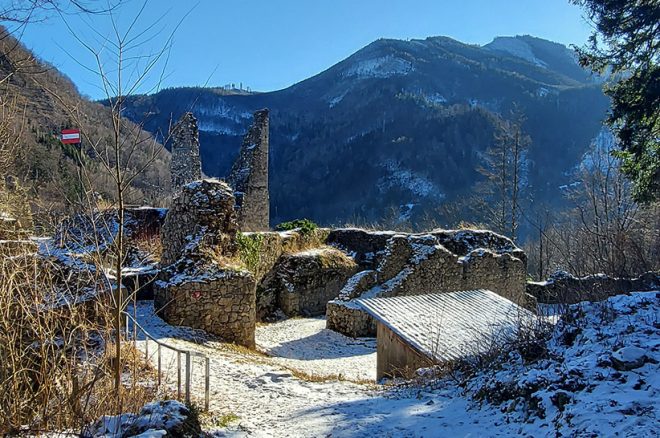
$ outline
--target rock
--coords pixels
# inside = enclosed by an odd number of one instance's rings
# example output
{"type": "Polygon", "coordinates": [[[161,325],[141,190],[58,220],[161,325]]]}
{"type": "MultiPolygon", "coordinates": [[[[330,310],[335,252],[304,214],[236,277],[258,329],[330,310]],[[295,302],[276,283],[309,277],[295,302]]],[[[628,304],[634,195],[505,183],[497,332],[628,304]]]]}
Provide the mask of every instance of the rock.
{"type": "Polygon", "coordinates": [[[612,367],[619,371],[627,371],[639,368],[647,362],[648,357],[645,350],[641,348],[633,346],[628,346],[620,349],[613,353],[611,357],[612,367]]]}
{"type": "Polygon", "coordinates": [[[139,414],[128,413],[117,416],[104,416],[85,429],[83,436],[119,436],[123,438],[142,436],[159,436],[169,438],[179,438],[199,436],[201,431],[198,415],[182,403],[175,400],[167,400],[148,403],[142,408],[139,414]]]}

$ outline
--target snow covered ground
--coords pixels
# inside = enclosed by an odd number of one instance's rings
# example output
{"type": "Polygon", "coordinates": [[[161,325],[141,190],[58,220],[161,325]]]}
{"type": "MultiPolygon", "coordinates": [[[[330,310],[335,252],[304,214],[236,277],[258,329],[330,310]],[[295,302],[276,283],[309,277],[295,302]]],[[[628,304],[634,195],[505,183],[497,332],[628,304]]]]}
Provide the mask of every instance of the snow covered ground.
{"type": "MultiPolygon", "coordinates": [[[[263,351],[281,356],[274,358],[214,342],[199,331],[167,325],[153,314],[151,301],[139,303],[137,310],[138,320],[153,335],[178,348],[195,350],[211,356],[211,409],[215,416],[232,413],[239,418],[228,426],[214,431],[215,436],[290,437],[354,437],[371,436],[396,437],[613,436],[658,437],[658,400],[660,396],[660,375],[658,371],[660,355],[660,292],[650,292],[610,298],[606,303],[588,303],[573,307],[574,322],[560,321],[547,345],[547,353],[533,361],[525,361],[517,351],[459,384],[455,379],[429,379],[413,384],[382,386],[335,380],[306,379],[290,370],[295,369],[313,370],[318,374],[336,375],[336,370],[345,367],[344,377],[359,376],[368,371],[351,368],[373,365],[373,344],[365,340],[333,350],[332,345],[343,339],[324,331],[322,319],[290,320],[258,328],[258,343],[263,351]],[[637,361],[635,365],[621,365],[620,360],[637,361]]],[[[169,383],[175,379],[174,356],[163,352],[169,383]]],[[[202,397],[202,374],[196,371],[193,389],[202,397]]]]}
{"type": "Polygon", "coordinates": [[[310,375],[321,377],[331,377],[335,376],[343,380],[376,382],[376,343],[374,338],[362,338],[354,339],[325,328],[326,324],[325,318],[292,318],[271,324],[258,325],[256,332],[257,349],[272,357],[272,362],[310,375]]]}

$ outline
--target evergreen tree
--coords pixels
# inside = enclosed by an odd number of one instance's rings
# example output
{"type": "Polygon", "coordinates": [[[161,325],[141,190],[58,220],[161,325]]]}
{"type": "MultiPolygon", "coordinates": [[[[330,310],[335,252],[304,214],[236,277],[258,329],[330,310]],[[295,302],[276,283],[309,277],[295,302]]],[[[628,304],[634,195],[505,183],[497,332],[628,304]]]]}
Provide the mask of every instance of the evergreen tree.
{"type": "Polygon", "coordinates": [[[607,72],[611,73],[611,81],[606,88],[606,93],[612,98],[612,108],[607,122],[619,138],[620,150],[615,153],[622,161],[622,171],[634,184],[633,197],[638,201],[647,203],[660,198],[660,69],[658,65],[660,41],[660,0],[570,0],[584,8],[589,19],[593,22],[595,29],[586,47],[578,49],[581,64],[601,73],[607,72]]]}

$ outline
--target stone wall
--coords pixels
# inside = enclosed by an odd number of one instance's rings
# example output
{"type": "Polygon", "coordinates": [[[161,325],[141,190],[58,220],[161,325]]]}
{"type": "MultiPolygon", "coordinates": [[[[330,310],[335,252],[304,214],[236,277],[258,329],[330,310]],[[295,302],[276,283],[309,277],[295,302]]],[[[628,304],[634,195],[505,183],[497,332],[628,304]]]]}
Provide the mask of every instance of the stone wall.
{"type": "Polygon", "coordinates": [[[339,228],[330,231],[327,238],[327,244],[340,248],[353,256],[358,264],[364,269],[375,269],[379,261],[378,256],[385,248],[389,239],[398,233],[391,231],[369,231],[357,228],[339,228]]]}
{"type": "Polygon", "coordinates": [[[357,265],[354,261],[339,250],[329,247],[321,247],[296,253],[283,255],[271,272],[264,280],[261,286],[264,293],[272,295],[285,315],[290,316],[302,315],[307,316],[315,316],[325,314],[328,301],[335,299],[346,282],[357,270],[357,265]]]}
{"type": "Polygon", "coordinates": [[[159,281],[154,284],[155,297],[154,305],[161,317],[170,324],[194,327],[218,336],[225,341],[234,343],[251,348],[255,348],[255,286],[254,277],[245,271],[225,270],[215,277],[207,278],[176,278],[170,283],[159,281]]]}
{"type": "Polygon", "coordinates": [[[215,180],[202,180],[187,184],[175,195],[162,228],[162,244],[164,249],[161,263],[162,267],[154,286],[154,305],[157,313],[168,323],[202,329],[228,342],[233,342],[250,348],[254,347],[256,284],[254,276],[235,262],[237,224],[232,191],[226,183],[215,180]]]}
{"type": "Polygon", "coordinates": [[[554,304],[558,303],[567,304],[573,304],[583,301],[602,301],[611,296],[638,291],[645,291],[660,290],[660,274],[651,272],[645,274],[637,278],[616,278],[603,275],[598,275],[578,278],[564,272],[556,272],[545,282],[528,282],[526,287],[527,293],[535,297],[539,302],[554,304]]]}
{"type": "Polygon", "coordinates": [[[196,119],[191,112],[186,112],[172,129],[171,167],[172,189],[175,191],[184,185],[202,178],[200,153],[199,146],[199,133],[196,119]]]}
{"type": "MultiPolygon", "coordinates": [[[[256,302],[257,321],[271,320],[279,308],[279,291],[272,279],[282,265],[278,262],[284,257],[301,252],[311,248],[318,248],[324,245],[329,229],[317,229],[307,233],[303,233],[297,230],[274,232],[251,232],[241,233],[241,243],[238,249],[239,257],[252,273],[257,283],[256,302]]],[[[341,287],[337,288],[337,293],[341,287]]]]}
{"type": "MultiPolygon", "coordinates": [[[[339,230],[339,234],[359,236],[359,246],[352,246],[349,238],[342,241],[342,246],[357,252],[359,248],[373,254],[370,258],[378,262],[376,269],[363,270],[349,280],[337,299],[327,304],[327,327],[353,337],[375,335],[375,324],[370,316],[353,303],[353,299],[359,297],[379,297],[412,295],[478,289],[488,289],[520,305],[535,310],[535,301],[525,293],[526,269],[524,254],[507,238],[485,231],[436,231],[426,234],[392,234],[387,240],[384,248],[363,244],[370,241],[363,234],[351,230],[347,234],[339,230]],[[449,250],[445,245],[461,253],[449,250]]],[[[373,242],[383,238],[383,233],[375,232],[373,242]]]]}
{"type": "Polygon", "coordinates": [[[205,179],[184,185],[174,197],[162,228],[161,238],[163,250],[161,264],[165,267],[174,263],[187,253],[206,248],[227,256],[232,256],[235,252],[235,236],[238,228],[234,206],[234,199],[231,188],[225,183],[217,180],[205,179]]]}
{"type": "Polygon", "coordinates": [[[268,179],[269,131],[269,113],[267,108],[254,113],[254,121],[243,141],[238,158],[234,164],[227,180],[235,192],[239,226],[242,231],[263,231],[269,229],[269,202],[268,179]]]}

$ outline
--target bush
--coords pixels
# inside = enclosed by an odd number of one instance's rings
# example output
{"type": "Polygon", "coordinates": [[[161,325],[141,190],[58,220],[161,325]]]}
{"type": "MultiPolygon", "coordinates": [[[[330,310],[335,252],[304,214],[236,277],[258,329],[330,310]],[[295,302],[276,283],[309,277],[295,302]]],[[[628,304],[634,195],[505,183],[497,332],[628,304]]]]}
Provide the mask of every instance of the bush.
{"type": "Polygon", "coordinates": [[[312,221],[308,219],[297,219],[295,220],[281,223],[274,228],[279,231],[299,230],[303,234],[308,234],[312,232],[318,228],[318,225],[312,221]]]}
{"type": "Polygon", "coordinates": [[[261,252],[264,240],[263,235],[255,234],[247,234],[237,233],[236,237],[236,241],[240,258],[245,267],[252,272],[256,271],[259,265],[261,257],[261,252]]]}

